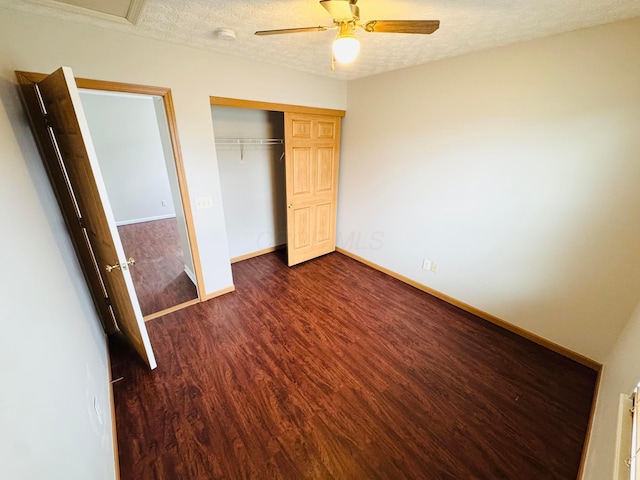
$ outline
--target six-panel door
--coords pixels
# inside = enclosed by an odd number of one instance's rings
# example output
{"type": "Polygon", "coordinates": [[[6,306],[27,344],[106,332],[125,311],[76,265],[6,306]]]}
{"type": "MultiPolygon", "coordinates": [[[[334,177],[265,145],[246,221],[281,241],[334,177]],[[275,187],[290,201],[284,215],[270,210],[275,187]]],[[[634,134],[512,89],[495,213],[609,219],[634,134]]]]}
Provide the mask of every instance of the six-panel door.
{"type": "Polygon", "coordinates": [[[340,117],[285,112],[286,181],[288,246],[288,264],[291,266],[335,250],[339,148],[340,142],[340,117]]]}

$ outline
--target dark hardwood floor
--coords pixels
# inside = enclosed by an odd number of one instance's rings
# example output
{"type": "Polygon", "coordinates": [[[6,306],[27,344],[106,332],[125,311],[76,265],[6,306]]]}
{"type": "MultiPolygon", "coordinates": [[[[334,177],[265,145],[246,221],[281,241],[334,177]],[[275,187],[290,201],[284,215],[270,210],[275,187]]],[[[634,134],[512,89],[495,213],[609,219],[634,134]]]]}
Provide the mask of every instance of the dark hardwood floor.
{"type": "Polygon", "coordinates": [[[202,303],[147,323],[159,366],[151,373],[116,338],[112,342],[112,366],[114,378],[125,377],[114,385],[120,463],[122,480],[245,479],[576,479],[597,377],[596,372],[428,295],[336,252],[292,268],[286,268],[281,251],[233,264],[236,292],[202,303]]]}
{"type": "Polygon", "coordinates": [[[184,260],[177,225],[175,218],[164,219],[121,226],[118,229],[126,256],[135,258],[136,263],[130,269],[134,285],[143,315],[148,315],[186,302],[197,298],[197,289],[184,271],[184,260]]]}

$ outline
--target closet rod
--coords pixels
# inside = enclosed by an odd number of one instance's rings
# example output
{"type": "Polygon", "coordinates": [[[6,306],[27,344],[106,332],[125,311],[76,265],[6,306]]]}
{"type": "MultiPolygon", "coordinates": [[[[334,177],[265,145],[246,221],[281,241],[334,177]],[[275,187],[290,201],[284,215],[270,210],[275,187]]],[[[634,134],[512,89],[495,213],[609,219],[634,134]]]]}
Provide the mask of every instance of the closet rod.
{"type": "Polygon", "coordinates": [[[284,143],[284,139],[256,139],[234,138],[220,138],[215,140],[215,144],[232,145],[275,145],[284,143]]]}

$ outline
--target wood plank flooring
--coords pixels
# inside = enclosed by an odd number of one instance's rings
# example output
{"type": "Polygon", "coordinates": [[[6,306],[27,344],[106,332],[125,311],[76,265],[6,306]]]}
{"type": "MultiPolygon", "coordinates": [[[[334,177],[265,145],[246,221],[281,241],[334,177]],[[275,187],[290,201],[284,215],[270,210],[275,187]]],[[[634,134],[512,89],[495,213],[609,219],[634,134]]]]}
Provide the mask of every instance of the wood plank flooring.
{"type": "Polygon", "coordinates": [[[126,256],[135,258],[136,264],[130,268],[131,275],[143,315],[148,315],[189,301],[198,297],[196,287],[184,271],[184,259],[178,231],[176,218],[165,219],[120,226],[118,229],[126,256]]]}
{"type": "Polygon", "coordinates": [[[113,376],[125,378],[114,386],[122,480],[261,479],[576,479],[596,382],[596,372],[337,253],[288,269],[281,251],[233,264],[236,292],[170,314],[147,324],[160,367],[150,373],[116,338],[112,343],[113,376]]]}

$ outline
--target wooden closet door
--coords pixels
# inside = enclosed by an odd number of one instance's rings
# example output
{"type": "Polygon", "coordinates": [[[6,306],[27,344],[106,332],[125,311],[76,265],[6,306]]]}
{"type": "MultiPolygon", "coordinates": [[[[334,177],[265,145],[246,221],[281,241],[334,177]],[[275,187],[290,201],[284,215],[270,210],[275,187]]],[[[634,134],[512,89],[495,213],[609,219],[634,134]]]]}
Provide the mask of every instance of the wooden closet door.
{"type": "Polygon", "coordinates": [[[341,118],[334,116],[314,115],[285,112],[286,177],[288,264],[291,266],[334,251],[336,242],[337,196],[339,159],[340,131],[341,118]]]}

